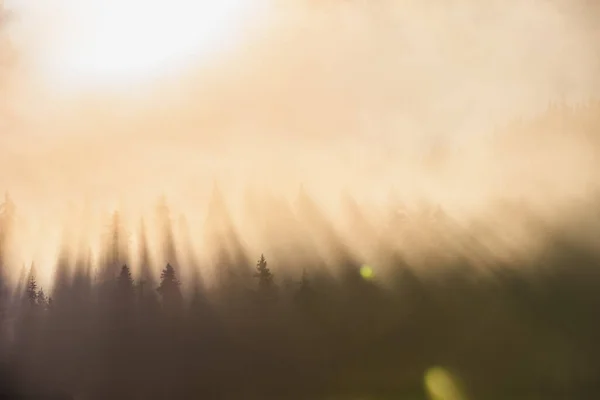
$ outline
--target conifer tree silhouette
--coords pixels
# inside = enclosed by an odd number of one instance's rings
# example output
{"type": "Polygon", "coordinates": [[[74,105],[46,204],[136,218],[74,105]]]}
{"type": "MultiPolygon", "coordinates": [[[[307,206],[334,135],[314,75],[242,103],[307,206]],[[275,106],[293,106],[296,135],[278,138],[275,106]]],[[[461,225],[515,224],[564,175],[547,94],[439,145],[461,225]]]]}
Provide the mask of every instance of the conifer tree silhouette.
{"type": "Polygon", "coordinates": [[[134,282],[129,268],[127,265],[123,265],[120,273],[117,279],[117,288],[118,296],[121,301],[125,301],[129,302],[133,301],[135,293],[134,282]]]}
{"type": "Polygon", "coordinates": [[[26,290],[26,297],[29,304],[33,306],[37,304],[38,296],[38,288],[36,280],[34,275],[32,273],[29,278],[26,290]]]}
{"type": "Polygon", "coordinates": [[[257,263],[256,267],[257,271],[254,275],[254,277],[258,278],[259,282],[259,290],[267,290],[272,288],[273,284],[273,275],[267,265],[267,261],[262,253],[261,256],[257,263]]]}
{"type": "Polygon", "coordinates": [[[158,293],[162,296],[164,306],[167,308],[179,308],[182,304],[182,296],[180,288],[180,283],[176,276],[174,268],[169,263],[161,273],[161,281],[159,286],[157,289],[158,293]]]}

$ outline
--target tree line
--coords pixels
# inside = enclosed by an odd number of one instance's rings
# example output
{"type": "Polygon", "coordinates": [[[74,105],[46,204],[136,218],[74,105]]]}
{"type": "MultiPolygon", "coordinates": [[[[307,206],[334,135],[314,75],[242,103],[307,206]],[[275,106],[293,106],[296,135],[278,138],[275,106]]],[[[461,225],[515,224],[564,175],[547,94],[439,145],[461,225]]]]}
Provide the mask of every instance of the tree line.
{"type": "MultiPolygon", "coordinates": [[[[477,273],[478,260],[447,248],[432,250],[418,268],[384,243],[379,243],[380,254],[386,254],[389,273],[382,279],[377,274],[380,265],[368,265],[339,250],[335,275],[325,266],[332,262],[314,257],[297,262],[302,273],[290,282],[276,277],[285,275],[285,266],[271,264],[266,253],[249,262],[240,256],[220,260],[218,285],[205,285],[199,275],[186,282],[180,281],[176,262],[164,265],[155,283],[151,274],[134,276],[128,265],[121,265],[99,279],[83,258],[71,271],[59,262],[51,294],[38,285],[34,269],[29,271],[22,288],[2,298],[11,308],[10,321],[2,320],[2,359],[23,387],[56,387],[90,398],[322,398],[333,395],[408,396],[424,398],[423,376],[430,368],[441,366],[457,373],[473,393],[548,392],[579,390],[595,393],[599,370],[596,318],[600,297],[597,290],[599,257],[558,230],[552,236],[552,245],[537,259],[515,262],[485,256],[486,274],[477,273]],[[187,296],[181,289],[186,284],[190,289],[187,296]]],[[[462,234],[454,238],[469,246],[470,256],[481,251],[477,238],[462,234]]],[[[292,253],[290,257],[302,259],[302,253],[292,253]]]]}
{"type": "MultiPolygon", "coordinates": [[[[8,195],[0,206],[0,373],[5,369],[20,388],[58,388],[86,398],[221,398],[316,398],[370,396],[378,398],[425,398],[424,376],[431,368],[442,367],[459,376],[473,398],[513,398],[517,395],[591,397],[600,392],[597,379],[600,374],[597,314],[600,304],[600,259],[593,247],[564,227],[548,226],[519,202],[501,204],[502,217],[517,219],[543,233],[544,246],[532,254],[495,254],[483,239],[492,226],[461,226],[439,207],[410,210],[395,202],[390,208],[386,233],[380,235],[351,198],[345,200],[352,227],[368,256],[340,237],[306,192],[299,198],[297,216],[282,207],[271,210],[285,230],[271,229],[268,239],[277,244],[262,253],[249,253],[231,223],[219,192],[214,194],[206,224],[218,225],[209,240],[214,278],[210,284],[203,274],[207,266],[192,257],[180,257],[183,245],[175,239],[165,200],[159,202],[157,223],[162,241],[153,244],[166,262],[157,265],[149,256],[150,244],[141,237],[134,268],[129,260],[119,213],[113,214],[98,266],[84,250],[73,260],[60,249],[51,290],[40,287],[35,266],[22,270],[19,287],[13,287],[3,278],[12,266],[7,255],[16,244],[11,233],[18,224],[16,205],[8,195]],[[298,233],[297,218],[314,229],[298,233]]],[[[597,201],[591,198],[572,225],[590,227],[584,238],[594,242],[597,201]]]]}

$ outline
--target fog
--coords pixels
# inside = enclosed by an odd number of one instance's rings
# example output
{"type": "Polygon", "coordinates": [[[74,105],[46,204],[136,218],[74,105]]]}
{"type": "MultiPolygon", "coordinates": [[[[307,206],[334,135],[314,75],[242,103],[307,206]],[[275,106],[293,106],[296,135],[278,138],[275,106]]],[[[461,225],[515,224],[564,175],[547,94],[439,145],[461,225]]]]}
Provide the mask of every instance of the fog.
{"type": "MultiPolygon", "coordinates": [[[[341,192],[349,194],[365,208],[389,204],[391,196],[416,206],[421,200],[438,205],[461,221],[497,217],[496,203],[502,199],[518,200],[546,219],[562,219],[575,201],[588,200],[597,188],[598,146],[590,146],[587,136],[574,132],[552,133],[561,121],[547,122],[546,128],[525,122],[547,112],[556,103],[580,108],[596,97],[600,89],[598,35],[594,6],[585,2],[541,1],[380,1],[376,2],[344,1],[300,1],[272,3],[268,18],[257,24],[235,51],[187,65],[180,73],[140,83],[91,89],[61,88],[52,83],[36,63],[51,50],[55,22],[33,29],[48,14],[14,5],[14,15],[23,33],[12,45],[16,60],[3,68],[2,127],[0,135],[0,187],[9,191],[30,227],[17,258],[28,263],[38,256],[48,262],[64,227],[86,203],[98,216],[91,236],[100,236],[102,215],[119,208],[137,228],[139,219],[151,211],[160,195],[166,195],[175,215],[185,214],[199,233],[215,181],[226,199],[241,235],[251,232],[245,206],[248,190],[275,196],[294,201],[302,185],[338,229],[348,235],[347,218],[340,210],[341,192]],[[524,118],[523,133],[510,124],[524,118]]],[[[501,219],[504,225],[523,223],[517,217],[501,219]]],[[[374,216],[372,223],[377,226],[382,217],[374,216]]]]}
{"type": "MultiPolygon", "coordinates": [[[[599,304],[600,162],[600,6],[585,0],[376,0],[255,0],[262,12],[248,13],[227,42],[212,41],[204,50],[177,42],[174,13],[159,1],[110,8],[107,2],[60,0],[39,1],[3,0],[6,12],[0,13],[0,195],[0,285],[0,398],[66,391],[72,398],[102,399],[169,398],[395,398],[459,400],[485,398],[598,398],[600,371],[597,316],[599,304]],[[171,54],[171,44],[185,55],[160,66],[140,63],[171,54]],[[101,24],[89,10],[103,10],[101,24]],[[90,40],[79,34],[82,26],[89,28],[90,40]],[[108,34],[92,27],[113,26],[108,34]],[[112,11],[120,22],[112,25],[112,11]]],[[[185,20],[210,30],[209,16],[188,10],[185,20]]]]}

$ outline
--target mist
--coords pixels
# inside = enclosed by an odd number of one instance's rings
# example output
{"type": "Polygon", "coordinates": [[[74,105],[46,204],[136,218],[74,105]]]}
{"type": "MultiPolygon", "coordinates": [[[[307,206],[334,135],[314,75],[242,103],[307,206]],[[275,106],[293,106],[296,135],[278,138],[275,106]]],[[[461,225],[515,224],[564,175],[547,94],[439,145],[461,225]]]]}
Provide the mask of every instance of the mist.
{"type": "MultiPolygon", "coordinates": [[[[0,190],[7,193],[0,201],[0,397],[16,393],[59,390],[87,399],[180,398],[378,398],[456,400],[528,396],[597,398],[600,371],[597,321],[600,214],[600,100],[600,6],[585,0],[496,0],[260,1],[261,11],[236,28],[244,33],[215,52],[190,48],[183,61],[126,75],[70,75],[66,55],[78,51],[65,45],[94,14],[77,14],[69,0],[30,3],[7,0],[0,21],[0,190]]],[[[140,7],[140,18],[163,33],[139,45],[177,44],[155,2],[156,22],[140,7]]],[[[122,27],[141,28],[132,43],[144,36],[132,1],[127,8],[102,9],[118,13],[122,27]]],[[[102,32],[93,33],[86,54],[92,54],[102,32]]]]}
{"type": "MultiPolygon", "coordinates": [[[[44,14],[16,7],[21,29],[30,33],[15,49],[17,62],[3,74],[6,85],[0,163],[0,183],[18,202],[20,211],[44,232],[63,225],[76,204],[90,203],[102,214],[122,207],[134,222],[151,209],[160,195],[165,195],[177,211],[199,221],[204,218],[215,181],[227,200],[239,229],[244,233],[244,193],[253,189],[294,201],[302,185],[341,232],[348,223],[339,208],[342,190],[367,207],[388,204],[392,192],[410,205],[424,201],[439,205],[462,221],[494,216],[496,201],[515,198],[546,218],[558,218],[553,210],[566,208],[593,195],[597,184],[598,146],[590,146],[586,129],[574,125],[564,134],[552,134],[559,122],[537,123],[557,102],[566,107],[589,107],[598,92],[598,28],[588,19],[594,9],[562,2],[410,2],[299,2],[273,3],[268,17],[237,49],[220,57],[188,65],[182,73],[130,86],[63,90],[44,80],[34,55],[52,50],[52,22],[42,29],[30,29],[44,14]],[[520,131],[510,124],[517,120],[524,121],[520,131]],[[534,131],[546,136],[533,139],[534,131]]],[[[27,260],[37,251],[25,250],[27,260]]]]}

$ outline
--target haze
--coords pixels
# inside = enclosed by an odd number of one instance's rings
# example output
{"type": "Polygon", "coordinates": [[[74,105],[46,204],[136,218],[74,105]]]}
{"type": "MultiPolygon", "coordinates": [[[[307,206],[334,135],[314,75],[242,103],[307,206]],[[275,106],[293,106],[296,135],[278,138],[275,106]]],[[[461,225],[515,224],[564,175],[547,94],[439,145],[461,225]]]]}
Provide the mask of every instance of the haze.
{"type": "Polygon", "coordinates": [[[226,197],[243,231],[242,205],[248,188],[294,199],[302,183],[330,217],[343,226],[338,207],[342,189],[363,203],[384,204],[393,190],[408,204],[424,198],[464,218],[489,213],[493,198],[520,198],[541,212],[555,206],[568,206],[597,190],[598,152],[578,135],[552,137],[532,143],[525,137],[506,136],[503,129],[516,118],[532,118],[557,102],[580,106],[598,97],[599,32],[592,7],[560,1],[409,1],[307,1],[259,3],[223,2],[223,8],[203,4],[205,15],[184,2],[170,4],[123,2],[90,2],[90,8],[66,0],[33,6],[12,0],[15,20],[9,28],[17,58],[4,72],[0,161],[0,187],[10,191],[23,215],[35,222],[21,258],[28,262],[43,253],[51,254],[48,233],[58,240],[68,210],[86,201],[104,212],[121,206],[134,222],[164,193],[177,211],[201,221],[215,180],[226,197]]]}

